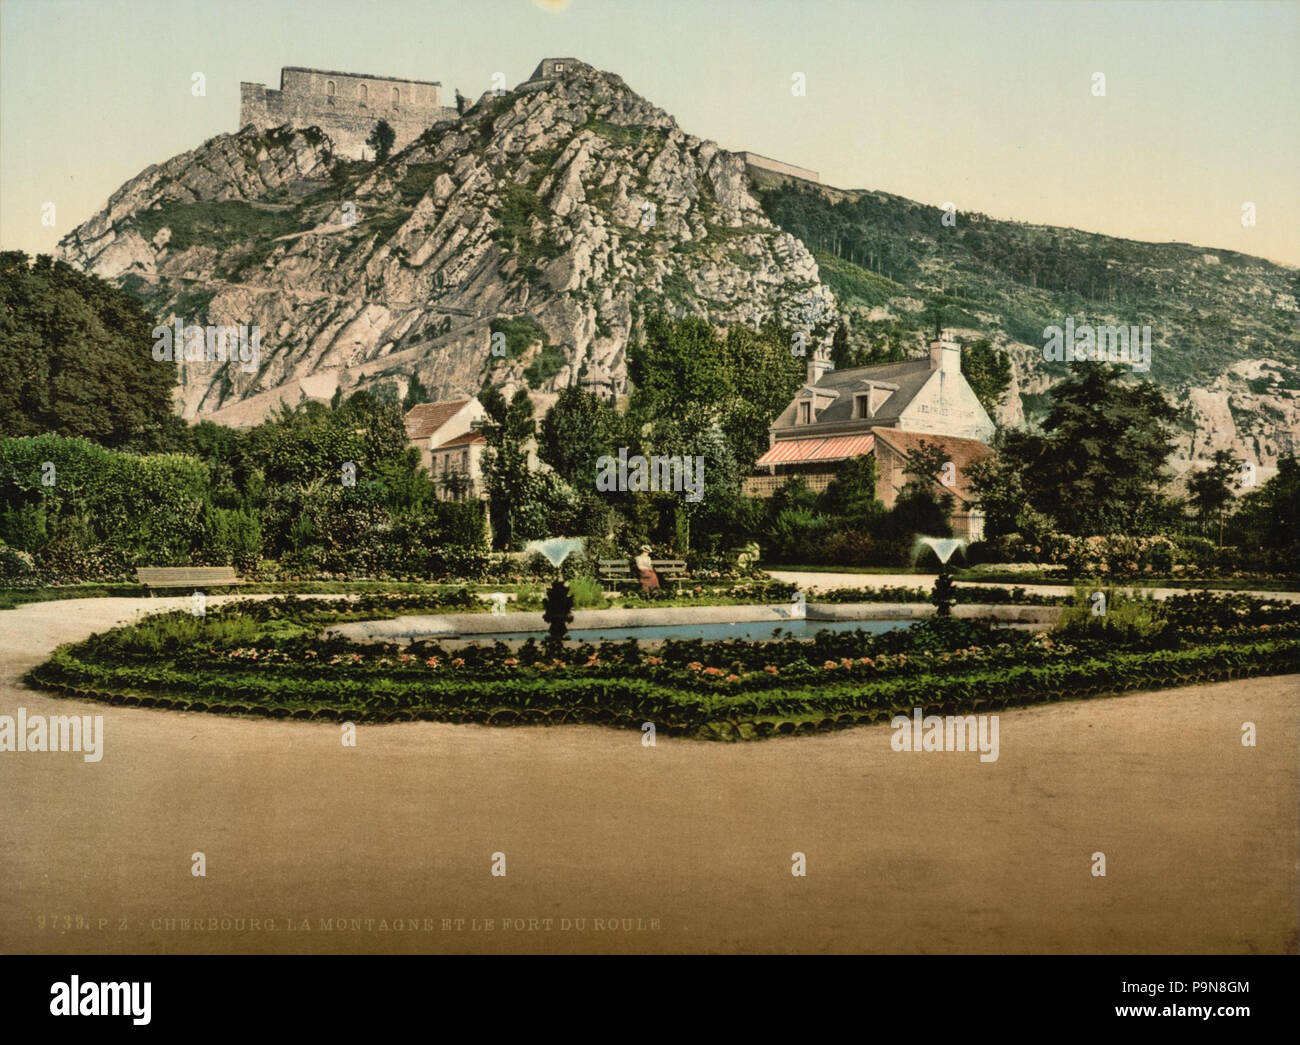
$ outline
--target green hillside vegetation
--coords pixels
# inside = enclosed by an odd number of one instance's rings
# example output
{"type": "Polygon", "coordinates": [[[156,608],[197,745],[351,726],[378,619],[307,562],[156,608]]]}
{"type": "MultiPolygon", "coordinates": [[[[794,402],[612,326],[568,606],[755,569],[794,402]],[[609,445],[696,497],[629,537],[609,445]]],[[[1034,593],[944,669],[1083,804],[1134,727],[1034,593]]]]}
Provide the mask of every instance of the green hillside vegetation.
{"type": "Polygon", "coordinates": [[[1300,333],[1293,299],[1300,295],[1300,271],[1239,253],[1175,243],[1144,243],[1074,230],[991,219],[981,214],[958,212],[953,228],[941,225],[942,210],[882,192],[838,190],[754,172],[756,190],[769,218],[814,250],[824,278],[853,317],[853,339],[861,346],[879,345],[895,322],[916,338],[933,329],[936,321],[1041,346],[1043,328],[1073,316],[1077,322],[1112,322],[1152,326],[1152,377],[1164,386],[1211,380],[1230,364],[1243,357],[1266,356],[1300,364],[1300,333]],[[866,322],[866,311],[887,305],[897,320],[866,322]],[[890,301],[906,297],[923,302],[918,312],[890,301]]]}

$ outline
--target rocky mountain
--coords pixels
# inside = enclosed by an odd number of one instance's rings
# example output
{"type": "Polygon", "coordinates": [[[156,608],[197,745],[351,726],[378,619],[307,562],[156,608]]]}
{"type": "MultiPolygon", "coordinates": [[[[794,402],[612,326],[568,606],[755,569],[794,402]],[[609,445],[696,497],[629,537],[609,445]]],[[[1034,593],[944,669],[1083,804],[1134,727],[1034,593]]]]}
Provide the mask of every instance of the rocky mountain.
{"type": "Polygon", "coordinates": [[[1050,386],[1064,374],[1066,364],[1044,360],[1044,328],[1073,318],[1076,324],[1150,326],[1152,339],[1149,376],[1182,408],[1178,448],[1170,467],[1181,473],[1223,448],[1259,466],[1261,476],[1271,476],[1276,457],[1300,451],[1300,270],[1239,253],[1176,243],[1144,243],[1074,230],[992,219],[982,214],[945,211],[881,192],[841,190],[752,169],[751,180],[768,216],[810,247],[851,328],[850,340],[862,357],[920,353],[937,320],[964,342],[986,338],[1009,353],[1013,382],[995,418],[1002,424],[1033,423],[1045,414],[1050,386]]]}
{"type": "Polygon", "coordinates": [[[484,381],[553,391],[584,369],[623,387],[625,346],[648,309],[756,325],[775,311],[786,321],[811,317],[831,324],[838,316],[810,251],[768,219],[751,193],[742,158],[680,130],[671,117],[634,93],[619,77],[576,63],[563,77],[526,84],[511,92],[484,96],[458,120],[443,121],[383,163],[347,161],[318,128],[243,129],[145,171],[116,191],[105,209],[64,238],[63,258],[137,291],[160,317],[197,325],[257,325],[263,333],[256,370],[201,360],[180,363],[183,414],[237,424],[254,423],[279,403],[388,381],[403,389],[413,374],[437,397],[476,391],[484,381]]]}
{"type": "Polygon", "coordinates": [[[1266,477],[1278,456],[1300,451],[1300,272],[1250,256],[1174,243],[1156,244],[954,213],[879,192],[840,190],[746,167],[740,156],[688,134],[614,75],[572,62],[564,75],[481,97],[462,117],[439,123],[384,163],[350,161],[315,127],[225,134],[132,179],[61,244],[64,258],[138,292],[158,317],[198,325],[257,325],[263,335],[256,369],[197,360],[180,364],[182,413],[232,424],[252,424],[280,403],[383,383],[405,387],[414,375],[437,397],[473,392],[487,379],[507,390],[526,385],[542,398],[580,374],[625,388],[625,346],[650,308],[756,325],[775,311],[788,324],[826,331],[844,315],[861,360],[921,353],[936,320],[967,342],[983,336],[1009,352],[1013,384],[997,415],[1002,424],[1032,423],[1044,414],[1049,387],[1065,370],[1043,359],[1043,329],[1066,321],[1152,327],[1151,377],[1184,409],[1176,470],[1225,447],[1258,464],[1266,477]]]}

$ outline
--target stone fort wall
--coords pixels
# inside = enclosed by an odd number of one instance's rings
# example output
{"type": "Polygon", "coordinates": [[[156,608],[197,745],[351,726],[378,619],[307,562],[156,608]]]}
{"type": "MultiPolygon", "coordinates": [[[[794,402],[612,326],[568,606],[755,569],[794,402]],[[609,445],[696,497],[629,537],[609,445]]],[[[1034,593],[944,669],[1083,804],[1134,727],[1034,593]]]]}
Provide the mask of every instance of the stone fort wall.
{"type": "Polygon", "coordinates": [[[380,119],[386,120],[396,133],[394,151],[403,148],[436,122],[458,118],[456,109],[443,106],[440,83],[285,66],[281,71],[280,90],[268,89],[264,84],[241,83],[240,125],[266,129],[286,124],[296,127],[318,126],[332,139],[338,152],[355,159],[369,158],[371,152],[364,142],[380,119]]]}
{"type": "Polygon", "coordinates": [[[813,182],[819,182],[819,176],[818,172],[747,151],[740,153],[747,165],[813,182]]]}

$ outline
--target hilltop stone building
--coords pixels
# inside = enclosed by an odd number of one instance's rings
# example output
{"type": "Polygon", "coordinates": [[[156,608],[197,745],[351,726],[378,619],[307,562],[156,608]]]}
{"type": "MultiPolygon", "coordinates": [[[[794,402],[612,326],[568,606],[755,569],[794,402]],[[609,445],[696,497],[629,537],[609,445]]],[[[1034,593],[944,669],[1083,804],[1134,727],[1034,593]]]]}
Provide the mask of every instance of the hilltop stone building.
{"type": "Polygon", "coordinates": [[[385,119],[395,132],[394,151],[405,147],[428,128],[441,121],[459,119],[456,108],[443,106],[440,83],[297,67],[283,67],[278,91],[257,83],[241,83],[240,125],[267,129],[287,124],[294,127],[318,126],[330,137],[339,153],[357,160],[371,157],[365,142],[378,122],[385,119]]]}
{"type": "Polygon", "coordinates": [[[740,155],[747,166],[805,180],[814,183],[820,183],[819,173],[815,171],[748,151],[742,151],[740,155]]]}
{"type": "Polygon", "coordinates": [[[769,496],[791,476],[802,476],[813,490],[824,490],[846,459],[872,453],[878,464],[877,497],[889,509],[906,483],[908,458],[925,443],[942,448],[953,465],[950,486],[936,480],[936,492],[954,495],[953,531],[957,535],[979,540],[983,533],[983,517],[973,504],[968,465],[993,453],[986,444],[996,428],[961,372],[959,345],[942,339],[932,342],[929,358],[833,371],[826,346],[819,346],[809,360],[806,383],[769,429],[769,449],[755,463],[760,473],[747,479],[744,491],[751,496],[769,496]]]}

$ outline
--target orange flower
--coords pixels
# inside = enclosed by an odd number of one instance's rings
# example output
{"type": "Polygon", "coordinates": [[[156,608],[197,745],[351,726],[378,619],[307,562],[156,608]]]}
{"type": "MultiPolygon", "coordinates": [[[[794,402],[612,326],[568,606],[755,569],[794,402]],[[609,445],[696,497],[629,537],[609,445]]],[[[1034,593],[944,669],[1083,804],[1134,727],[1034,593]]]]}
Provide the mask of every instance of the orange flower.
{"type": "Polygon", "coordinates": [[[511,667],[518,665],[518,659],[514,657],[509,657],[504,660],[504,665],[511,667]]]}
{"type": "Polygon", "coordinates": [[[733,673],[726,675],[725,681],[729,683],[739,681],[739,676],[733,673]]]}
{"type": "Polygon", "coordinates": [[[465,662],[463,658],[454,658],[452,661],[452,666],[458,668],[464,666],[465,662]]]}
{"type": "Polygon", "coordinates": [[[688,663],[687,668],[693,671],[700,671],[702,668],[702,664],[697,661],[688,663]]]}
{"type": "Polygon", "coordinates": [[[426,665],[431,668],[438,668],[440,661],[437,656],[432,656],[426,660],[426,665]]]}
{"type": "Polygon", "coordinates": [[[824,664],[824,670],[834,670],[838,666],[836,661],[832,660],[827,660],[824,664]]]}
{"type": "Polygon", "coordinates": [[[772,665],[766,665],[763,670],[771,675],[775,675],[779,674],[778,668],[772,665]]]}

